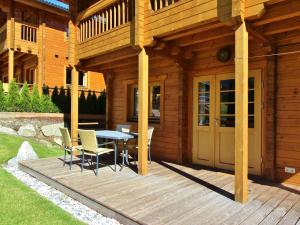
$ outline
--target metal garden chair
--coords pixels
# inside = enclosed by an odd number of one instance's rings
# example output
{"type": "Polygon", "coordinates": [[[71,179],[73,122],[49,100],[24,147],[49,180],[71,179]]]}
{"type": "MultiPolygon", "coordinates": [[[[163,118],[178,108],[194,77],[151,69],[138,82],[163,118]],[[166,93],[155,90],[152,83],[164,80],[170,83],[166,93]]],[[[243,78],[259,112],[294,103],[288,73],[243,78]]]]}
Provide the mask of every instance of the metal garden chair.
{"type": "MultiPolygon", "coordinates": [[[[148,158],[150,163],[152,162],[151,159],[151,146],[152,138],[154,130],[154,127],[148,127],[148,141],[147,145],[148,149],[148,158]]],[[[138,150],[138,146],[136,146],[137,151],[138,150]]],[[[135,159],[137,158],[135,155],[135,159]]]]}
{"type": "Polygon", "coordinates": [[[71,138],[69,132],[67,128],[59,128],[62,135],[63,144],[64,150],[64,160],[63,164],[65,167],[66,161],[66,156],[68,151],[70,154],[70,161],[69,163],[70,169],[71,171],[73,158],[74,151],[80,150],[81,148],[81,146],[72,146],[72,143],[71,138]]]}
{"type": "Polygon", "coordinates": [[[102,146],[106,146],[110,144],[111,144],[111,142],[107,143],[99,144],[98,143],[95,130],[78,130],[78,131],[82,146],[81,150],[82,152],[82,156],[81,171],[82,173],[83,169],[85,155],[88,155],[92,157],[96,157],[96,176],[98,176],[99,162],[99,156],[114,151],[114,149],[102,147],[102,146]]]}

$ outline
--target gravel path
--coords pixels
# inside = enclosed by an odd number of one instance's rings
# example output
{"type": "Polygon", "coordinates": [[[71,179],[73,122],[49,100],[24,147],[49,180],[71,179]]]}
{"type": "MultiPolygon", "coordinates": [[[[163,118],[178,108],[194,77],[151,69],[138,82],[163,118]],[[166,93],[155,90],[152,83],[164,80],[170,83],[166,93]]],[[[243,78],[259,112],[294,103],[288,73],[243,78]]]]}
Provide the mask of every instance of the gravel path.
{"type": "Polygon", "coordinates": [[[12,167],[5,165],[4,169],[13,175],[19,180],[37,192],[42,196],[46,198],[64,210],[73,215],[77,219],[82,221],[87,224],[96,225],[120,225],[120,223],[113,219],[105,217],[93,210],[89,208],[77,201],[69,197],[63,193],[55,189],[36,179],[23,171],[19,170],[17,166],[12,167]]]}

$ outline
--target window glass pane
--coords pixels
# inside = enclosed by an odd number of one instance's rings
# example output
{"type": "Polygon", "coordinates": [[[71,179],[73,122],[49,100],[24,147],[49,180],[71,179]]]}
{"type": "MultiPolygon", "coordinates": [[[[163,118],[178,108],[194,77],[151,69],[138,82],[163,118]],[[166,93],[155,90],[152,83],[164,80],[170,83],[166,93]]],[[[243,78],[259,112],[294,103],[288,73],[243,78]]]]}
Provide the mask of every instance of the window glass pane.
{"type": "Polygon", "coordinates": [[[221,92],[220,95],[220,101],[223,102],[235,102],[235,92],[221,92]]]}
{"type": "Polygon", "coordinates": [[[221,80],[220,83],[220,89],[221,91],[230,90],[235,90],[235,80],[233,79],[229,79],[231,80],[221,80]]]}
{"type": "Polygon", "coordinates": [[[254,102],[254,90],[250,90],[249,92],[248,90],[248,101],[250,102],[254,102]]]}
{"type": "Polygon", "coordinates": [[[79,72],[79,85],[82,86],[84,85],[84,72],[80,71],[79,72]]]}
{"type": "Polygon", "coordinates": [[[252,77],[251,76],[248,80],[248,85],[249,89],[254,89],[254,78],[252,77]]]}
{"type": "Polygon", "coordinates": [[[138,88],[135,87],[133,90],[133,96],[134,94],[133,99],[133,117],[136,117],[137,119],[138,115],[138,88]]]}
{"type": "Polygon", "coordinates": [[[248,128],[254,128],[254,116],[249,116],[248,119],[248,128]]]}
{"type": "Polygon", "coordinates": [[[254,103],[249,103],[248,106],[248,114],[254,114],[254,103]]]}
{"type": "Polygon", "coordinates": [[[199,115],[198,119],[199,117],[198,124],[200,126],[209,126],[209,116],[205,115],[199,115]]]}
{"type": "Polygon", "coordinates": [[[233,116],[221,116],[220,125],[222,127],[235,127],[235,117],[233,116]]]}
{"type": "Polygon", "coordinates": [[[161,118],[160,117],[160,86],[153,86],[152,91],[152,111],[150,117],[157,119],[161,118]]]}
{"type": "Polygon", "coordinates": [[[71,84],[72,82],[72,70],[69,68],[67,68],[66,71],[66,84],[71,84]]]}
{"type": "Polygon", "coordinates": [[[210,86],[209,81],[205,82],[199,82],[199,90],[197,91],[202,92],[208,92],[210,90],[210,86]]]}
{"type": "Polygon", "coordinates": [[[235,106],[234,102],[233,104],[223,104],[223,102],[220,106],[220,114],[235,114],[235,106]]]}

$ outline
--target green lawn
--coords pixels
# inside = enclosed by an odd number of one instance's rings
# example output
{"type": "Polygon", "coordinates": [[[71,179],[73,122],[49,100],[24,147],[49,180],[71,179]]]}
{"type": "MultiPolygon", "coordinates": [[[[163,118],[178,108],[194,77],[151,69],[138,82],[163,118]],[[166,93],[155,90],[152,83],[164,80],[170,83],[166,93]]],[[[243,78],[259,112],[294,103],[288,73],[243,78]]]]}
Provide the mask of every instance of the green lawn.
{"type": "MultiPolygon", "coordinates": [[[[31,224],[29,225],[41,224],[45,225],[47,224],[51,225],[66,224],[83,224],[61,209],[29,188],[3,169],[0,167],[0,224],[4,225],[31,224]]],[[[0,134],[0,164],[4,163],[8,160],[16,155],[19,148],[24,140],[24,138],[0,134]]],[[[62,151],[58,148],[48,148],[34,141],[29,140],[29,141],[40,158],[62,155],[62,151]]]]}

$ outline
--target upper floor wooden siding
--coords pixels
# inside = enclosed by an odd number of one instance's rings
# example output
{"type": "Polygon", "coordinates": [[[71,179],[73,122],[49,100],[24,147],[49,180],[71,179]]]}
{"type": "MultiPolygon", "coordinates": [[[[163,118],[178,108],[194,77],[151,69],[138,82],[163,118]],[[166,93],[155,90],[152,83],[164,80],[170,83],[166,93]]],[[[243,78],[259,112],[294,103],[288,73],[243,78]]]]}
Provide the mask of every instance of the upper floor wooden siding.
{"type": "MultiPolygon", "coordinates": [[[[138,29],[139,23],[134,23],[136,5],[138,1],[130,0],[106,0],[99,1],[89,7],[78,14],[77,18],[78,30],[78,47],[77,56],[79,60],[86,59],[132,45],[136,45],[134,39],[138,29]]],[[[142,32],[143,40],[143,45],[148,46],[152,45],[155,39],[204,24],[222,20],[228,12],[228,8],[230,4],[226,0],[222,1],[218,0],[147,0],[145,2],[143,19],[144,19],[142,32]]],[[[246,7],[246,18],[250,19],[264,12],[264,4],[272,0],[248,0],[246,7]]]]}

